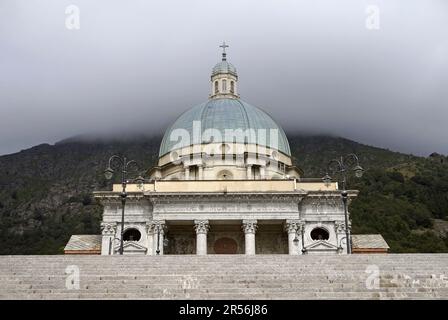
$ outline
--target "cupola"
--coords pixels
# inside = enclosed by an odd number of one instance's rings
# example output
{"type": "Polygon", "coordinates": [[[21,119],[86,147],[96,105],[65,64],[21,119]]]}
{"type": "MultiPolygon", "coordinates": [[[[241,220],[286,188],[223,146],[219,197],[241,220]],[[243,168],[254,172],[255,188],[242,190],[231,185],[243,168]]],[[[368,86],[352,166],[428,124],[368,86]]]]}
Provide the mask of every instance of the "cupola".
{"type": "Polygon", "coordinates": [[[232,64],[227,61],[226,52],[227,45],[223,42],[224,43],[220,46],[223,50],[222,55],[222,61],[216,64],[212,70],[211,81],[211,93],[210,98],[214,99],[217,98],[239,98],[237,89],[237,85],[238,77],[236,69],[232,64]]]}

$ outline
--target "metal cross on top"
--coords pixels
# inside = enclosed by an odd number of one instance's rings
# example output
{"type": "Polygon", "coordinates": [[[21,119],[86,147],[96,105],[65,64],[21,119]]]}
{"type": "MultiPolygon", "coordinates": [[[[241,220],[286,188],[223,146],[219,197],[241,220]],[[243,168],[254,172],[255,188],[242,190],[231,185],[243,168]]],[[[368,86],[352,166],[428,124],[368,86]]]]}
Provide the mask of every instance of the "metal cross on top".
{"type": "Polygon", "coordinates": [[[223,44],[218,47],[221,47],[223,50],[222,57],[222,61],[225,61],[226,59],[226,54],[225,50],[228,46],[229,47],[223,40],[223,44]]]}
{"type": "Polygon", "coordinates": [[[229,47],[224,41],[223,44],[218,47],[224,48],[223,49],[223,53],[225,53],[225,49],[229,47]]]}

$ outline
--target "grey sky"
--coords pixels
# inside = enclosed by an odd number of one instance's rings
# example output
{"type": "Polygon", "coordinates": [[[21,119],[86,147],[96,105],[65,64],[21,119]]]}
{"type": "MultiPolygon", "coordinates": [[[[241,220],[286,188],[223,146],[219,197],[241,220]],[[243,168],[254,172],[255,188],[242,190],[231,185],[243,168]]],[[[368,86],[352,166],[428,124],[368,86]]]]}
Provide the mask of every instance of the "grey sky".
{"type": "Polygon", "coordinates": [[[448,0],[338,0],[287,0],[165,1],[59,0],[1,0],[0,8],[0,154],[12,153],[45,142],[52,143],[77,134],[131,129],[160,132],[183,111],[208,99],[210,70],[220,58],[219,44],[224,40],[229,44],[228,59],[237,67],[239,75],[239,89],[242,99],[267,111],[288,131],[298,130],[339,135],[361,142],[405,152],[426,155],[433,151],[448,154],[448,0]],[[66,7],[72,4],[80,8],[80,30],[69,30],[65,27],[66,7]],[[367,5],[376,5],[380,10],[380,30],[370,30],[365,27],[367,5]]]}

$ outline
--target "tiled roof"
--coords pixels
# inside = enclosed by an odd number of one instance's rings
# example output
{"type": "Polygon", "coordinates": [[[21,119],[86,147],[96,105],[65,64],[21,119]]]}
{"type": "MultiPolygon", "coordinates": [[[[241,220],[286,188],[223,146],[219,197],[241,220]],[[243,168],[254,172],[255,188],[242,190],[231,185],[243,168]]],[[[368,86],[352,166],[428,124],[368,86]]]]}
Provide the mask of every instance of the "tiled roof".
{"type": "Polygon", "coordinates": [[[389,249],[388,245],[384,239],[380,234],[366,234],[362,235],[353,235],[351,236],[352,240],[352,247],[355,249],[389,249]]]}
{"type": "Polygon", "coordinates": [[[102,236],[100,235],[72,235],[69,241],[65,247],[64,249],[65,251],[78,250],[101,250],[101,246],[102,236]]]}

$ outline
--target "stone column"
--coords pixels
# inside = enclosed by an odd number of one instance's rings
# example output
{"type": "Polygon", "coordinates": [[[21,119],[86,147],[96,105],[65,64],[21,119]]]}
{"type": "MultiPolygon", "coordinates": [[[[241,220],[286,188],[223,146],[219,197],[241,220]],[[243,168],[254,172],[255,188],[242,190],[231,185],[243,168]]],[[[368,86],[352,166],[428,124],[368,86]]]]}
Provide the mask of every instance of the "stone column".
{"type": "Polygon", "coordinates": [[[302,227],[300,220],[286,220],[285,226],[285,230],[288,234],[288,249],[289,255],[297,255],[302,254],[302,239],[301,235],[302,227]],[[295,240],[297,236],[297,238],[298,242],[294,242],[294,238],[295,240]]]}
{"type": "Polygon", "coordinates": [[[146,224],[147,238],[147,250],[146,254],[149,255],[155,255],[154,246],[154,232],[155,224],[151,221],[146,224]]]}
{"type": "Polygon", "coordinates": [[[260,179],[265,179],[265,168],[264,166],[260,166],[260,179]]]}
{"type": "Polygon", "coordinates": [[[203,180],[203,165],[198,165],[198,180],[203,180]]]}
{"type": "Polygon", "coordinates": [[[252,165],[247,165],[247,172],[246,176],[247,174],[247,179],[253,179],[252,174],[252,165]]]}
{"type": "Polygon", "coordinates": [[[195,220],[194,223],[195,223],[196,237],[196,254],[199,255],[206,255],[207,253],[207,233],[209,229],[209,221],[207,220],[195,220]]]}
{"type": "Polygon", "coordinates": [[[153,250],[154,255],[157,255],[157,250],[159,250],[159,255],[163,255],[164,249],[164,235],[166,231],[166,225],[164,220],[154,220],[153,223],[154,223],[153,250]]]}
{"type": "Polygon", "coordinates": [[[189,180],[190,178],[190,170],[188,166],[186,166],[185,169],[185,180],[189,180]]]}
{"type": "Polygon", "coordinates": [[[102,234],[102,235],[101,255],[113,255],[114,253],[114,243],[115,243],[114,239],[116,235],[116,230],[117,228],[116,223],[103,223],[101,224],[102,234]]]}
{"type": "Polygon", "coordinates": [[[243,220],[243,224],[242,227],[245,234],[245,254],[248,255],[255,255],[255,247],[256,249],[255,242],[255,235],[257,227],[257,220],[243,220]]]}

